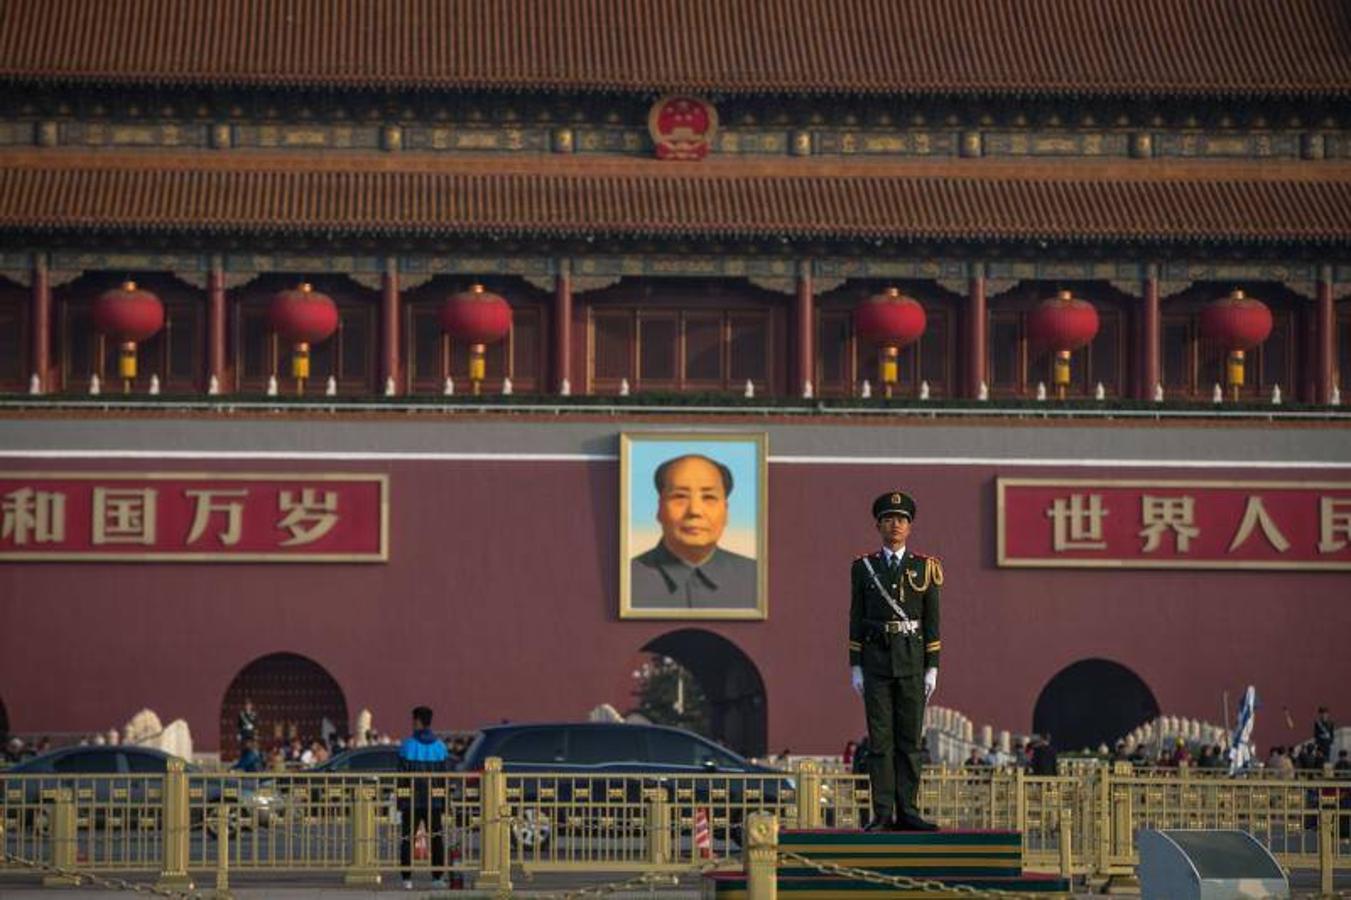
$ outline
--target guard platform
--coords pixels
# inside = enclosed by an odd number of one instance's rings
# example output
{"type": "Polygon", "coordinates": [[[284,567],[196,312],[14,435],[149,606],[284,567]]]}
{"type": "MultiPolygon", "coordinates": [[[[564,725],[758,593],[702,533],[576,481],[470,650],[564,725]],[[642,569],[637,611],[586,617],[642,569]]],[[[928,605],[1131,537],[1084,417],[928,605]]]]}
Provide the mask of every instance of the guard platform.
{"type": "MultiPolygon", "coordinates": [[[[777,881],[778,891],[788,900],[864,900],[870,898],[926,897],[933,898],[969,896],[969,889],[1032,893],[1050,898],[1070,896],[1070,883],[1063,877],[1024,873],[1021,834],[1015,831],[865,832],[846,830],[784,830],[779,833],[779,852],[805,856],[811,863],[788,859],[781,860],[777,881]],[[898,876],[940,884],[951,889],[951,893],[929,885],[908,887],[823,872],[810,863],[861,869],[884,876],[898,876]]],[[[703,888],[703,900],[746,900],[748,893],[745,872],[720,872],[707,874],[703,888]]]]}

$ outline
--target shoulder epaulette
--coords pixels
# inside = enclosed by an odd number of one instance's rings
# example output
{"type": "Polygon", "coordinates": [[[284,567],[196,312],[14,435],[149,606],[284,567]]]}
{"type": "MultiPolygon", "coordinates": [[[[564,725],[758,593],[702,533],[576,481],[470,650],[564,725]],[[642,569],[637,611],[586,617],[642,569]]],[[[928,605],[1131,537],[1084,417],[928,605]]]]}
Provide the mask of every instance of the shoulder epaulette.
{"type": "Polygon", "coordinates": [[[917,580],[914,571],[907,571],[906,576],[911,588],[920,593],[927,591],[930,585],[939,586],[943,585],[943,571],[940,558],[933,556],[925,556],[918,554],[912,554],[916,560],[923,563],[923,574],[921,580],[917,580]]]}

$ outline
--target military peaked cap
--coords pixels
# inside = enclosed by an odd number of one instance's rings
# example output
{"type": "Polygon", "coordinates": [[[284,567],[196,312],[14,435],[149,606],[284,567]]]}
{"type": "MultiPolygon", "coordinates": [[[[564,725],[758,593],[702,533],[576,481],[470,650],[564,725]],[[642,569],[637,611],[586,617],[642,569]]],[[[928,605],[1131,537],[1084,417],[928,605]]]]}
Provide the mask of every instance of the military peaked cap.
{"type": "Polygon", "coordinates": [[[904,516],[913,522],[916,514],[916,506],[912,497],[902,491],[894,491],[879,496],[874,502],[872,508],[874,519],[879,520],[884,516],[890,514],[898,514],[904,516]]]}

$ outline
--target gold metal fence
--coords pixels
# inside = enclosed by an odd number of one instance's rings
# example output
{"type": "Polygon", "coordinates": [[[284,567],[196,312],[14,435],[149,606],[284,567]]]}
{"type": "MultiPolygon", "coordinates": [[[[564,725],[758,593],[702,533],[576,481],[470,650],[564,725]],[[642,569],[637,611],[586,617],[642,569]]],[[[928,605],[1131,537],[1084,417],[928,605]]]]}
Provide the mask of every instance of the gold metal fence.
{"type": "MultiPolygon", "coordinates": [[[[0,775],[0,825],[6,857],[91,872],[141,873],[167,887],[182,887],[194,873],[313,871],[334,874],[353,884],[374,883],[386,874],[409,870],[488,888],[509,886],[512,871],[686,872],[739,856],[746,821],[752,813],[770,813],[786,828],[858,828],[867,821],[870,799],[866,777],[830,771],[807,759],[791,772],[758,774],[504,773],[499,760],[489,760],[484,772],[443,774],[347,773],[196,773],[175,762],[165,775],[0,775]]],[[[1022,834],[1027,869],[1104,877],[1132,872],[1137,861],[1133,835],[1141,828],[1239,828],[1257,835],[1287,868],[1351,869],[1351,781],[1196,777],[1184,772],[1145,773],[1099,766],[1070,775],[1032,776],[1020,770],[929,769],[920,788],[920,809],[946,829],[1015,829],[1022,834]]]]}

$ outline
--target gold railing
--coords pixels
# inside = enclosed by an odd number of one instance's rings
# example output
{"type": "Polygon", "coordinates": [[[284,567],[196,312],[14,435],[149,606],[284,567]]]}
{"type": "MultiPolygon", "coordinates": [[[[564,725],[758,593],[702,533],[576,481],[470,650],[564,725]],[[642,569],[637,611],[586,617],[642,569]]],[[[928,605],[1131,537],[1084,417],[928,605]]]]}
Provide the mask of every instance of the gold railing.
{"type": "MultiPolygon", "coordinates": [[[[0,775],[0,826],[6,860],[27,860],[80,871],[150,873],[164,886],[181,887],[196,873],[312,871],[340,875],[349,883],[371,883],[405,868],[487,887],[509,886],[511,871],[675,872],[738,857],[750,814],[770,813],[786,828],[857,828],[866,821],[870,798],[865,777],[830,771],[806,760],[793,772],[739,775],[504,773],[495,759],[483,772],[439,775],[291,773],[199,774],[173,764],[167,775],[0,775]]],[[[1072,775],[1032,776],[1016,770],[929,769],[920,792],[921,811],[947,829],[1003,829],[1021,831],[1028,870],[1103,876],[1130,873],[1137,862],[1133,836],[1139,828],[1238,828],[1255,834],[1288,868],[1351,869],[1351,782],[1205,777],[1179,772],[1144,774],[1101,766],[1072,775]]]]}

